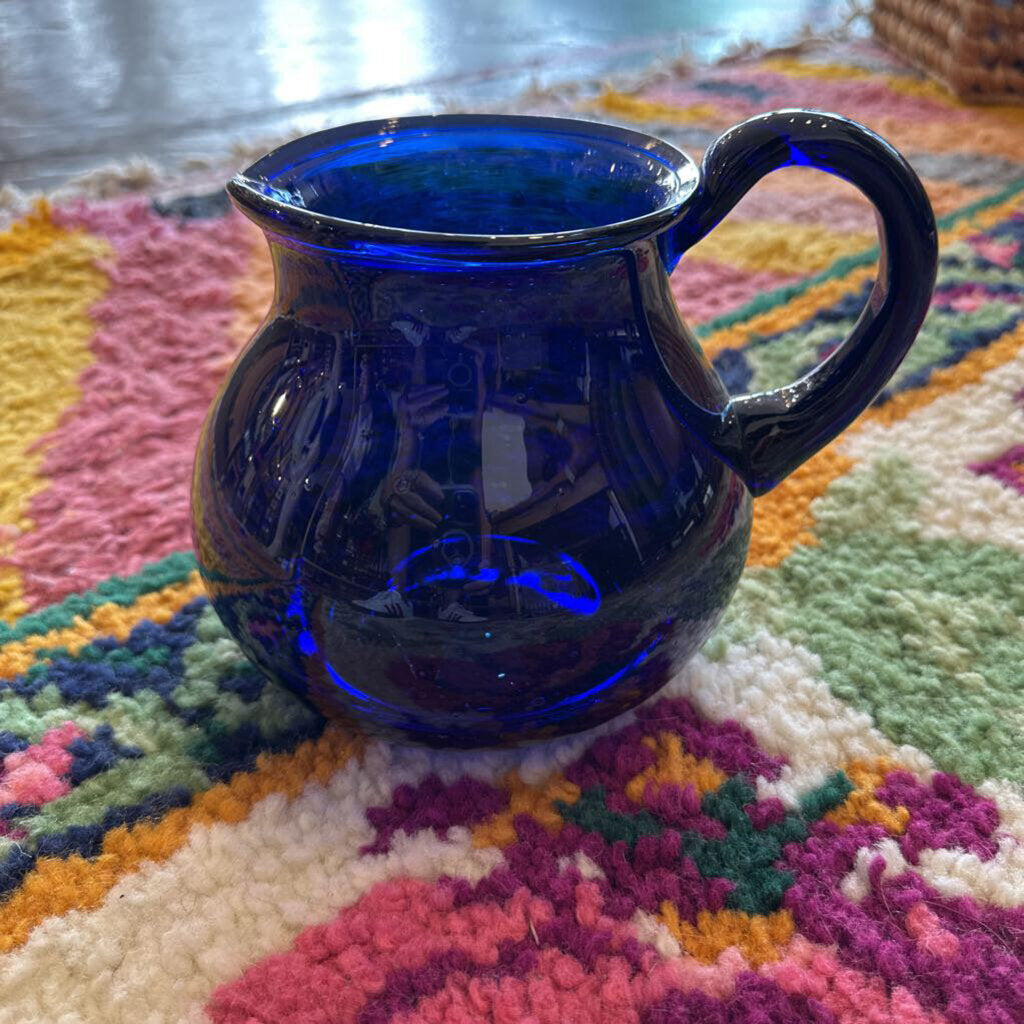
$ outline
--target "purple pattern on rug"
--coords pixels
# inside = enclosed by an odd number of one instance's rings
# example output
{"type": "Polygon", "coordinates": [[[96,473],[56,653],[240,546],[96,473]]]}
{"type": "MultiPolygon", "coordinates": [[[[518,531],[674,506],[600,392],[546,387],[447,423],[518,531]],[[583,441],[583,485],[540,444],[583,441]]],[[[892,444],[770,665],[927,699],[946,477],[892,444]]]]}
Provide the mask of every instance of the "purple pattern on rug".
{"type": "Polygon", "coordinates": [[[933,308],[956,313],[971,312],[990,302],[997,302],[1007,305],[1017,305],[1023,300],[1020,294],[997,288],[982,282],[962,282],[950,286],[937,288],[933,296],[933,308]]]}
{"type": "Polygon", "coordinates": [[[477,963],[468,953],[458,949],[448,950],[430,959],[426,964],[414,969],[400,969],[389,972],[381,995],[368,1001],[359,1014],[359,1024],[385,1024],[394,1017],[416,1005],[418,1001],[443,989],[452,974],[457,972],[469,978],[484,977],[494,979],[506,976],[523,977],[535,968],[538,957],[538,946],[531,941],[504,941],[499,946],[498,963],[477,963]]]}
{"type": "Polygon", "coordinates": [[[910,821],[899,841],[902,852],[909,862],[916,864],[922,849],[960,848],[986,861],[994,856],[998,847],[994,833],[999,824],[999,811],[994,801],[979,795],[973,787],[954,776],[941,772],[934,775],[929,786],[923,785],[907,771],[889,772],[875,793],[876,798],[892,807],[905,806],[910,813],[910,821]]]}
{"type": "Polygon", "coordinates": [[[841,832],[834,824],[822,821],[813,825],[808,843],[788,845],[782,863],[795,877],[782,902],[792,914],[798,931],[812,942],[835,947],[841,960],[857,970],[882,977],[888,987],[903,986],[926,1008],[942,1009],[952,1024],[1013,1024],[1024,1019],[1024,965],[1020,958],[1020,940],[1024,933],[1024,911],[980,908],[969,899],[946,901],[916,874],[908,872],[889,882],[882,879],[886,864],[880,855],[869,865],[870,894],[860,903],[849,901],[839,888],[843,877],[853,868],[858,851],[885,837],[885,831],[875,826],[851,825],[841,832]],[[959,941],[959,953],[953,960],[931,951],[908,934],[905,917],[912,906],[923,901],[959,941]],[[1013,944],[1005,942],[1007,936],[1014,936],[1013,944]]]}
{"type": "Polygon", "coordinates": [[[609,844],[602,836],[567,824],[556,837],[525,815],[515,820],[520,839],[505,850],[506,863],[474,887],[464,882],[452,882],[457,892],[457,902],[473,902],[488,895],[504,900],[521,885],[572,915],[575,911],[575,886],[583,879],[577,867],[561,868],[558,861],[582,852],[603,871],[605,878],[592,879],[601,894],[604,914],[619,920],[629,920],[638,908],[654,914],[666,899],[674,903],[686,919],[694,919],[699,909],[721,910],[734,886],[728,879],[702,876],[691,859],[681,856],[681,837],[672,830],[656,836],[642,836],[631,850],[624,840],[609,844]]]}
{"type": "MultiPolygon", "coordinates": [[[[988,461],[969,464],[967,468],[979,475],[986,475],[994,477],[1006,486],[1016,490],[1024,495],[1024,445],[1015,445],[996,458],[988,461]]],[[[1021,396],[1017,395],[1019,401],[1021,396]]]]}
{"type": "Polygon", "coordinates": [[[472,826],[505,809],[509,801],[509,794],[491,785],[467,776],[448,786],[444,785],[438,776],[431,775],[416,786],[404,784],[394,788],[391,804],[369,808],[366,813],[367,818],[376,831],[375,841],[361,848],[360,855],[386,853],[390,848],[392,838],[397,830],[411,835],[426,828],[432,828],[440,837],[451,827],[457,825],[472,826]]]}
{"type": "Polygon", "coordinates": [[[752,779],[762,776],[769,780],[777,779],[785,760],[765,753],[757,745],[752,733],[733,720],[713,724],[701,719],[688,701],[678,698],[662,700],[637,710],[635,722],[616,733],[596,740],[588,751],[564,772],[566,777],[583,789],[599,785],[613,792],[622,791],[630,779],[655,763],[656,753],[639,741],[646,736],[655,736],[663,732],[678,735],[685,750],[696,758],[707,758],[718,769],[728,774],[742,773],[752,779]]]}
{"type": "Polygon", "coordinates": [[[716,999],[699,991],[673,991],[647,1008],[640,1018],[641,1024],[834,1024],[835,1016],[817,1000],[802,995],[783,992],[773,981],[748,972],[737,977],[734,992],[725,1000],[716,999]]]}
{"type": "Polygon", "coordinates": [[[777,824],[783,821],[786,815],[786,808],[778,798],[771,797],[759,802],[745,805],[744,810],[757,830],[763,830],[771,825],[777,824]]]}
{"type": "MultiPolygon", "coordinates": [[[[642,806],[655,815],[665,826],[680,831],[693,831],[709,839],[724,839],[726,834],[725,826],[721,822],[709,817],[701,812],[701,795],[693,784],[684,786],[674,783],[660,783],[648,782],[645,787],[642,806]]],[[[606,793],[606,805],[610,810],[624,814],[636,813],[637,806],[626,794],[619,792],[606,793]]]]}

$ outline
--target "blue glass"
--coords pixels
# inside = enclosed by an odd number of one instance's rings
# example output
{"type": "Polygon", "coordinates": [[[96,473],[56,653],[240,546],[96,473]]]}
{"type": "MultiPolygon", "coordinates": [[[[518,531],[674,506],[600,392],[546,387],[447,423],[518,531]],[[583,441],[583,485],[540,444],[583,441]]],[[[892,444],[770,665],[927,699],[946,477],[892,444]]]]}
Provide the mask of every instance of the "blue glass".
{"type": "Polygon", "coordinates": [[[231,198],[267,235],[276,270],[276,292],[268,318],[239,357],[211,408],[198,448],[193,489],[194,534],[200,569],[216,609],[248,655],[272,676],[329,713],[354,716],[374,728],[434,744],[493,745],[587,728],[623,711],[657,690],[702,643],[721,616],[743,568],[751,523],[751,495],[765,491],[839,432],[882,388],[915,336],[931,295],[936,259],[935,223],[919,181],[894,150],[866,129],[835,116],[787,110],[736,126],[708,151],[702,168],[664,142],[624,129],[572,120],[468,115],[389,120],[330,130],[284,145],[228,183],[231,198]],[[857,184],[879,209],[883,258],[876,291],[851,337],[826,362],[789,388],[750,396],[729,396],[674,307],[667,272],[765,172],[794,162],[830,170],[857,184]]]}

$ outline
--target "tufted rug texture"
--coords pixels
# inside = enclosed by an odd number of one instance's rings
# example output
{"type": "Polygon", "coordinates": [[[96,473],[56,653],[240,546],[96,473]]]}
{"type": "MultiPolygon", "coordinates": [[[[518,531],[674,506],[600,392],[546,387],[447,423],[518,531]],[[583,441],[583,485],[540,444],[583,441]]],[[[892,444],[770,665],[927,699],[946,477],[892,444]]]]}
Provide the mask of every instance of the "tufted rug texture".
{"type": "MultiPolygon", "coordinates": [[[[941,263],[933,306],[915,347],[885,392],[856,425],[757,504],[749,565],[724,622],[701,654],[648,705],[594,733],[511,752],[434,752],[382,742],[330,723],[247,665],[204,599],[189,547],[188,488],[194,442],[215,388],[266,308],[272,280],[262,237],[218,196],[60,200],[19,212],[0,241],[0,1021],[15,1024],[214,1022],[218,1024],[675,1024],[1021,1024],[1024,1004],[1024,109],[966,108],[864,43],[650,78],[641,89],[577,101],[536,97],[530,109],[610,119],[663,135],[697,155],[721,130],[758,111],[804,104],[861,119],[903,150],[924,180],[940,221],[941,263]]],[[[683,261],[672,282],[680,305],[732,392],[791,382],[830,352],[856,319],[876,270],[874,224],[867,204],[840,180],[796,167],[772,176],[683,261]]]]}

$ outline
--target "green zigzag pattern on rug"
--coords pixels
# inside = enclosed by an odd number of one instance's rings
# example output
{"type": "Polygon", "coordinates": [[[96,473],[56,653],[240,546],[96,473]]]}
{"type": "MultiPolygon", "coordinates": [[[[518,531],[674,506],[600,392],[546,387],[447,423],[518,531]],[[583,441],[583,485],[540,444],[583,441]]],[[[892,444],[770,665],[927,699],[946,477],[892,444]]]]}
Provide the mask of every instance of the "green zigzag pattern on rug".
{"type": "Polygon", "coordinates": [[[720,658],[728,641],[748,640],[762,627],[805,647],[821,658],[823,677],[836,696],[871,714],[876,726],[897,744],[911,744],[931,755],[938,766],[976,783],[993,776],[1024,784],[1024,766],[1020,754],[1020,666],[1024,665],[1024,557],[996,544],[976,545],[959,539],[925,539],[913,516],[927,481],[907,459],[889,454],[838,479],[814,506],[819,546],[799,546],[779,568],[747,570],[721,627],[704,652],[720,658]]]}

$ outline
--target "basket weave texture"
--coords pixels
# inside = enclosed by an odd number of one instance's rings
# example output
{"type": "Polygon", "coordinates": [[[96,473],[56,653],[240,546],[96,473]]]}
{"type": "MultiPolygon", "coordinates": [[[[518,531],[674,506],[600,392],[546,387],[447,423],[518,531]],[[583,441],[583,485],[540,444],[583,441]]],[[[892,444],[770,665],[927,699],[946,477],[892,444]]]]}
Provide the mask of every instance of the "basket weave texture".
{"type": "Polygon", "coordinates": [[[1024,4],[1013,0],[877,0],[870,16],[876,38],[943,83],[964,101],[983,103],[1024,102],[1024,4]]]}

